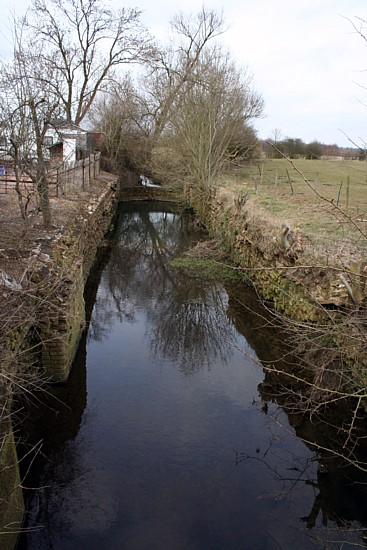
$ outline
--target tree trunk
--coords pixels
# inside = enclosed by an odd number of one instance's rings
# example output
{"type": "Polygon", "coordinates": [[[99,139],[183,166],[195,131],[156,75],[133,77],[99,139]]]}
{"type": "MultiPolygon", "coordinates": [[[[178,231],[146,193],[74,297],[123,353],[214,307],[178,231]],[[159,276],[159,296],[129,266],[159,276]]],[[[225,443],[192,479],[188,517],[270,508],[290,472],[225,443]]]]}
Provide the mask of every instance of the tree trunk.
{"type": "Polygon", "coordinates": [[[10,140],[13,147],[14,153],[14,170],[16,183],[15,184],[15,190],[17,194],[18,202],[22,219],[26,222],[27,220],[26,212],[26,208],[23,201],[23,196],[20,187],[21,180],[19,170],[19,149],[17,145],[14,140],[10,140]]]}
{"type": "Polygon", "coordinates": [[[36,179],[37,191],[39,196],[40,204],[44,227],[46,228],[51,225],[51,211],[49,199],[49,195],[46,166],[44,156],[43,144],[44,132],[41,131],[39,119],[38,118],[34,100],[31,100],[29,104],[31,111],[36,140],[37,160],[36,179]]]}
{"type": "Polygon", "coordinates": [[[40,202],[40,206],[43,220],[43,224],[46,228],[51,226],[51,211],[49,198],[48,185],[46,177],[46,172],[44,168],[41,172],[38,168],[37,173],[37,189],[39,197],[40,202]]]}

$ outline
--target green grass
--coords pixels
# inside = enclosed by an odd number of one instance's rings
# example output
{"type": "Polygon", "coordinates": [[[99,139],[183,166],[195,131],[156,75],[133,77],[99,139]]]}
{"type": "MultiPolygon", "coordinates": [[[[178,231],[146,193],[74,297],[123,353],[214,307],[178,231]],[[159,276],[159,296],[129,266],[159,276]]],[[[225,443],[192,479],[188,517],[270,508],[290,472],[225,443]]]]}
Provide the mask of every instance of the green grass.
{"type": "Polygon", "coordinates": [[[236,284],[247,280],[246,276],[243,271],[238,270],[222,264],[211,259],[207,259],[187,257],[174,258],[170,263],[171,267],[175,269],[183,270],[193,277],[202,279],[206,281],[217,281],[219,282],[236,284]]]}
{"type": "MultiPolygon", "coordinates": [[[[367,161],[338,161],[316,160],[302,160],[294,160],[294,162],[297,168],[314,184],[323,187],[334,187],[337,191],[342,181],[345,187],[349,176],[351,187],[354,191],[353,195],[356,199],[359,193],[367,189],[367,161]]],[[[243,178],[252,179],[255,177],[259,178],[261,166],[263,166],[263,185],[284,185],[289,188],[287,170],[295,187],[303,186],[303,180],[295,171],[287,160],[283,159],[269,159],[255,163],[246,165],[236,170],[235,177],[239,184],[243,178]]]]}
{"type": "MultiPolygon", "coordinates": [[[[360,236],[348,221],[330,205],[318,197],[309,187],[288,161],[284,159],[266,159],[234,169],[222,177],[220,185],[236,193],[247,192],[258,206],[262,207],[274,217],[298,227],[317,241],[324,242],[334,240],[341,241],[346,240],[358,247],[367,247],[367,243],[361,243],[360,236]]],[[[318,193],[327,199],[332,200],[358,223],[363,231],[367,232],[367,162],[361,161],[294,160],[295,166],[301,171],[318,193]]]]}

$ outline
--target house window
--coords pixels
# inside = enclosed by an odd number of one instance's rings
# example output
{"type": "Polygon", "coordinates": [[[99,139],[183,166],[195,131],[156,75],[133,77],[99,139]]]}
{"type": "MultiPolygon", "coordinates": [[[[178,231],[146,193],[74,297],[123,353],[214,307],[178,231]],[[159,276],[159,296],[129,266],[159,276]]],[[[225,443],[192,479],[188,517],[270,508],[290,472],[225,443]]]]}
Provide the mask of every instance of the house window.
{"type": "Polygon", "coordinates": [[[53,144],[53,137],[51,136],[45,136],[44,139],[44,146],[49,147],[51,147],[53,144]]]}

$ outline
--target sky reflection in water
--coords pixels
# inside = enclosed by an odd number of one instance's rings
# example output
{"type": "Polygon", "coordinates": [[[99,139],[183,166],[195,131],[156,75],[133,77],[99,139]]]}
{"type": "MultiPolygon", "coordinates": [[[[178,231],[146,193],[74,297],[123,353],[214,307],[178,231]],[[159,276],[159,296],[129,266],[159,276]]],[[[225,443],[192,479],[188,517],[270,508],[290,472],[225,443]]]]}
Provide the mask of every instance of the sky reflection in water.
{"type": "MultiPolygon", "coordinates": [[[[281,409],[271,403],[264,407],[258,387],[263,380],[262,370],[250,356],[257,358],[247,343],[228,316],[229,302],[236,299],[219,284],[200,282],[172,270],[168,263],[198,238],[188,216],[157,210],[151,204],[121,209],[108,260],[92,282],[93,294],[98,289],[87,336],[82,342],[70,382],[57,390],[59,398],[72,405],[68,411],[63,408],[44,422],[38,422],[36,436],[45,438],[44,454],[47,459],[35,469],[36,482],[45,488],[35,492],[29,500],[29,526],[44,525],[42,529],[23,538],[21,548],[31,550],[95,550],[99,549],[156,550],[238,550],[309,549],[322,547],[317,539],[336,538],[333,531],[328,532],[322,521],[329,516],[328,525],[332,531],[336,526],[326,487],[320,500],[315,457],[296,437],[281,409]]],[[[252,329],[252,321],[245,312],[237,310],[248,329],[252,329]]],[[[271,345],[264,336],[263,346],[271,345]]],[[[346,537],[339,530],[338,539],[346,537]]]]}

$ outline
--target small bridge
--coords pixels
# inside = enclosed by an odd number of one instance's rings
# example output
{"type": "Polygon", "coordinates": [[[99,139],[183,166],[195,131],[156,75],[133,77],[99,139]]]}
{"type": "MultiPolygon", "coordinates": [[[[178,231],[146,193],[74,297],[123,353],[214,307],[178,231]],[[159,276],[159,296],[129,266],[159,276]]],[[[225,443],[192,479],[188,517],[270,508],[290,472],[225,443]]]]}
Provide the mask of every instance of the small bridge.
{"type": "Polygon", "coordinates": [[[125,185],[121,182],[119,190],[119,199],[122,201],[151,201],[174,202],[182,202],[183,198],[181,193],[175,189],[162,186],[158,187],[148,187],[141,185],[125,185]]]}

